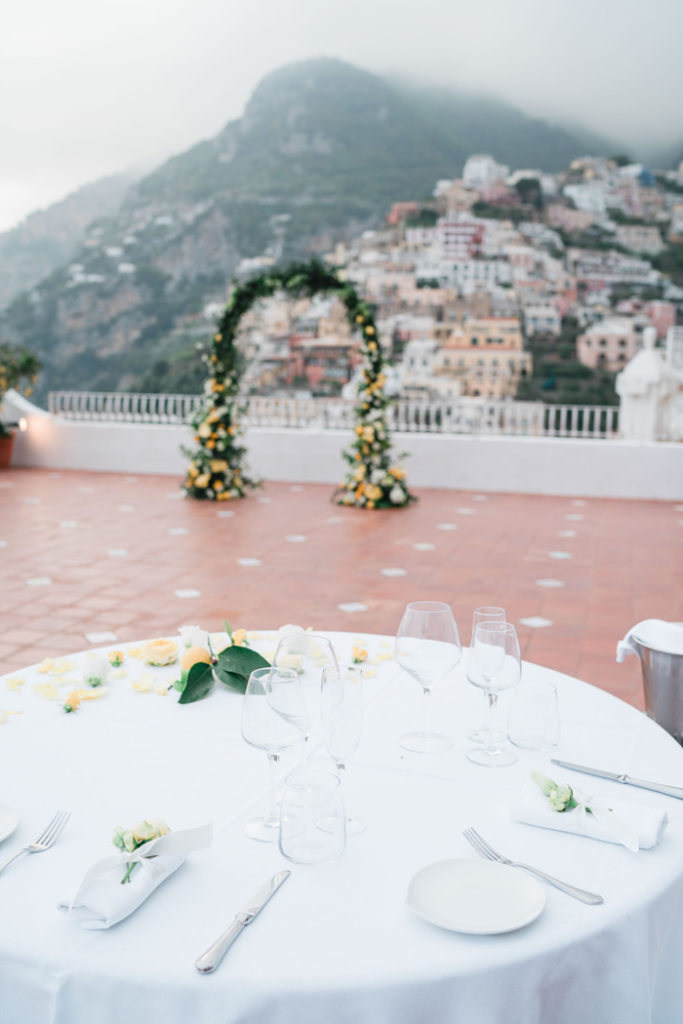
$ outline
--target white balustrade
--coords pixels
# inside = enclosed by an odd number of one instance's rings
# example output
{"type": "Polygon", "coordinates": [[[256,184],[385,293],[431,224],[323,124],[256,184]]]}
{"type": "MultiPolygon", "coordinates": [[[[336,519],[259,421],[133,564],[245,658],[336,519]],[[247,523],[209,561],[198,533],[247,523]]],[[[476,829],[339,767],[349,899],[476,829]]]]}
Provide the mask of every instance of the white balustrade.
{"type": "MultiPolygon", "coordinates": [[[[450,400],[432,401],[410,399],[393,401],[386,412],[390,429],[401,432],[491,435],[545,436],[580,438],[612,438],[617,436],[619,421],[619,407],[576,405],[550,405],[535,402],[491,401],[480,398],[459,398],[450,400]]],[[[57,391],[50,393],[48,407],[50,414],[63,418],[95,421],[176,424],[187,423],[203,399],[195,395],[57,391]]],[[[354,402],[337,399],[258,396],[242,398],[245,425],[252,427],[274,427],[336,430],[352,428],[355,421],[354,402]]]]}

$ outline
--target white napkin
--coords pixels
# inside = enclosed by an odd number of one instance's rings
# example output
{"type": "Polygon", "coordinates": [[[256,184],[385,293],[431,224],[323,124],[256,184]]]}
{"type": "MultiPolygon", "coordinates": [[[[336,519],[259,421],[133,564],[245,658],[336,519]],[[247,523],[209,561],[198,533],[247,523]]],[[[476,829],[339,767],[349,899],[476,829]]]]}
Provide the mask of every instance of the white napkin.
{"type": "Polygon", "coordinates": [[[106,929],[128,916],[142,904],[153,891],[181,865],[192,850],[209,846],[212,840],[211,823],[194,828],[170,833],[144,844],[132,853],[121,852],[96,862],[87,872],[73,898],[59,902],[58,908],[73,914],[84,929],[106,929]],[[134,862],[138,865],[132,873],[129,882],[121,884],[127,865],[134,862]]]}
{"type": "Polygon", "coordinates": [[[512,819],[523,823],[556,830],[623,845],[635,852],[639,849],[650,849],[659,843],[668,822],[668,814],[640,804],[600,800],[585,795],[574,789],[574,797],[580,806],[564,812],[553,811],[546,797],[536,783],[530,781],[517,796],[511,808],[512,819]],[[591,808],[595,813],[586,813],[586,806],[591,808]]]}
{"type": "Polygon", "coordinates": [[[683,655],[683,623],[672,623],[657,619],[648,619],[640,622],[630,629],[624,638],[617,643],[616,661],[621,663],[628,654],[639,653],[631,641],[633,638],[649,648],[662,652],[683,655]]]}

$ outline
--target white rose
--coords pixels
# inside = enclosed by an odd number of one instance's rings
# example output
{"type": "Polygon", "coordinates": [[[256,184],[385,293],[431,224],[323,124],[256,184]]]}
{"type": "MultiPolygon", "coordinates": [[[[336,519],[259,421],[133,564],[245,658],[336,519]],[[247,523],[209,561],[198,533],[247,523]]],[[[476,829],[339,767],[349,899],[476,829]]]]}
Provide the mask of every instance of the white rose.
{"type": "Polygon", "coordinates": [[[186,648],[195,646],[207,649],[208,645],[208,633],[197,625],[182,625],[179,630],[183,644],[186,648]]]}
{"type": "Polygon", "coordinates": [[[398,505],[404,503],[405,499],[405,493],[401,487],[397,483],[391,490],[389,494],[389,500],[394,504],[398,505]]]}
{"type": "MultiPolygon", "coordinates": [[[[276,645],[283,641],[283,650],[286,651],[286,655],[301,655],[306,652],[308,643],[308,638],[306,630],[296,625],[288,624],[279,628],[276,633],[276,645]]],[[[278,664],[282,664],[279,657],[278,664]]]]}

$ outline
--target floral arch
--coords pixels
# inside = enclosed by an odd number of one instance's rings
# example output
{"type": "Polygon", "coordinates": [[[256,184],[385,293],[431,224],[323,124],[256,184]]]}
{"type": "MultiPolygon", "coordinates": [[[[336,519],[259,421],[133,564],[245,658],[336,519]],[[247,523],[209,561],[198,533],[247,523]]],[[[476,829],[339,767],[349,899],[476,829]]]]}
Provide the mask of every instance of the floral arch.
{"type": "Polygon", "coordinates": [[[235,287],[213,337],[210,351],[203,356],[209,368],[203,400],[192,421],[196,449],[183,449],[190,460],[185,481],[185,492],[194,498],[224,501],[244,497],[247,490],[258,485],[246,472],[246,450],[241,441],[239,390],[240,374],[235,338],[242,318],[256,302],[282,291],[292,298],[311,297],[319,293],[334,293],[344,305],[349,322],[361,335],[362,376],[358,386],[354,437],[343,455],[349,468],[335,495],[336,503],[370,509],[403,506],[415,499],[408,489],[404,470],[393,461],[387,418],[388,399],[384,389],[383,357],[371,308],[361,300],[352,286],[317,259],[307,263],[294,264],[282,269],[274,268],[235,287]]]}

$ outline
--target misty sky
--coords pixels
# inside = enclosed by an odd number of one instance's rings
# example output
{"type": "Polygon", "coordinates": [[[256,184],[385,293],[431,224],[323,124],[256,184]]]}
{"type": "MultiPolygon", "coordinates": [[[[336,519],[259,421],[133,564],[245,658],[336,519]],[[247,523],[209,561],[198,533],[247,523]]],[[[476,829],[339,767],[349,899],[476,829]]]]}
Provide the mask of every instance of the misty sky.
{"type": "Polygon", "coordinates": [[[87,182],[128,167],[147,167],[218,131],[226,121],[240,115],[253,88],[267,72],[292,61],[319,56],[337,56],[376,73],[391,72],[503,97],[530,114],[582,123],[632,148],[683,141],[683,0],[571,0],[344,0],[26,0],[3,7],[0,47],[0,231],[87,182]]]}

